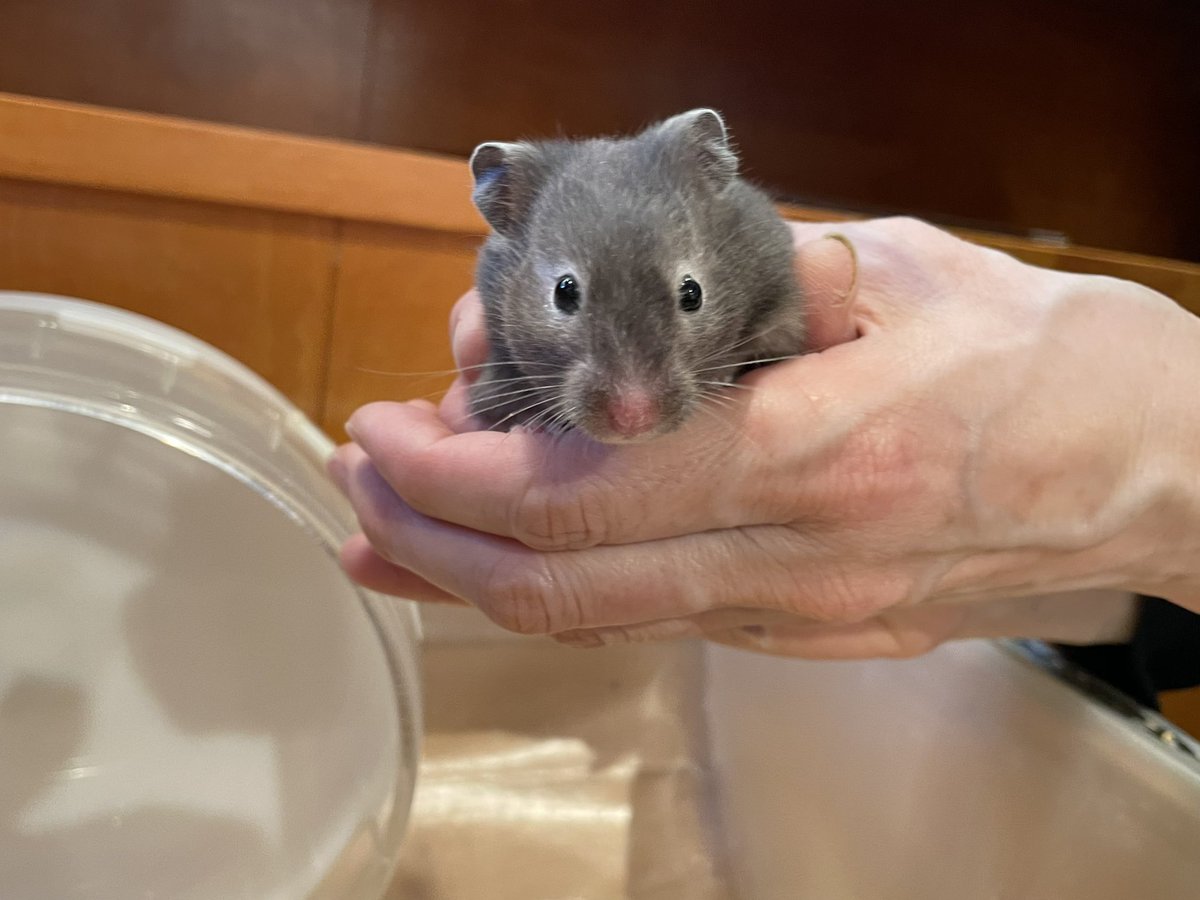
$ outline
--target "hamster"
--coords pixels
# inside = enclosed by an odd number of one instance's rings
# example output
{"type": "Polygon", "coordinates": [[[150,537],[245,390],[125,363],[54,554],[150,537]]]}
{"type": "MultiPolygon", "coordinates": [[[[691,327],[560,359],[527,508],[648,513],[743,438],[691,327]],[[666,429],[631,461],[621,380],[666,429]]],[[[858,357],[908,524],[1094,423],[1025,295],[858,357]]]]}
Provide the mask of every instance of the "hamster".
{"type": "Polygon", "coordinates": [[[517,424],[549,430],[580,430],[603,444],[648,440],[678,428],[704,402],[755,361],[802,353],[805,335],[802,299],[794,277],[792,234],[766,195],[742,180],[722,117],[712,109],[698,109],[671,118],[629,138],[480,144],[470,158],[474,202],[493,230],[478,254],[477,285],[484,308],[491,354],[471,392],[472,413],[490,427],[505,430],[517,424]]]}

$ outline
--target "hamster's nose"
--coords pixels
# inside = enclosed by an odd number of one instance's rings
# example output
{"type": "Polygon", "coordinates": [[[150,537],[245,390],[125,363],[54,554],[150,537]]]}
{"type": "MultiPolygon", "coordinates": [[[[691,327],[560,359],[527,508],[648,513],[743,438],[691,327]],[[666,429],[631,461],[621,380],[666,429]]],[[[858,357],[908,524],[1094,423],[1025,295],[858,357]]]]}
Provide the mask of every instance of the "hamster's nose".
{"type": "Polygon", "coordinates": [[[642,385],[624,384],[616,387],[608,397],[605,409],[609,424],[613,431],[627,438],[632,438],[644,434],[657,426],[661,417],[660,405],[649,389],[642,385]]]}

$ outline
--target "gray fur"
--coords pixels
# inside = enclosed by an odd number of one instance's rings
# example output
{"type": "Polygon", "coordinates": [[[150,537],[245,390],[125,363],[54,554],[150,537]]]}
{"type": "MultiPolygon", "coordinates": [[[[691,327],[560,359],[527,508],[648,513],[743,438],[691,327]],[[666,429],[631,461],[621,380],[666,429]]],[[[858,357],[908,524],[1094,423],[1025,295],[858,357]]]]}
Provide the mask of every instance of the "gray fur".
{"type": "Polygon", "coordinates": [[[699,109],[651,127],[633,138],[481,145],[472,157],[476,203],[495,231],[481,250],[476,280],[484,305],[492,356],[472,392],[473,410],[492,428],[524,424],[581,428],[599,441],[620,441],[605,425],[604,404],[615,384],[630,379],[648,387],[662,408],[657,435],[679,427],[711,388],[698,381],[732,381],[744,363],[803,350],[803,309],[794,276],[792,238],[767,196],[737,177],[737,161],[718,113],[699,109]],[[555,284],[568,273],[582,286],[582,302],[574,316],[562,313],[553,306],[555,284]],[[689,274],[703,287],[704,305],[692,314],[679,308],[678,285],[689,274]]]}

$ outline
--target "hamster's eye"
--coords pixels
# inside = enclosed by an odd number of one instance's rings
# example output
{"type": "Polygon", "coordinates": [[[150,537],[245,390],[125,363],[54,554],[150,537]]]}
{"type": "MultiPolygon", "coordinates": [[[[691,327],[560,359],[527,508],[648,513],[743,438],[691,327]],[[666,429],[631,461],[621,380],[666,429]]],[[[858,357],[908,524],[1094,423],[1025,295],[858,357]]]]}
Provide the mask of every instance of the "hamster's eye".
{"type": "Polygon", "coordinates": [[[579,286],[575,278],[569,274],[561,278],[555,287],[554,296],[554,303],[557,309],[566,314],[573,314],[579,309],[580,293],[579,286]]]}
{"type": "Polygon", "coordinates": [[[703,301],[703,293],[700,284],[690,276],[685,276],[679,285],[679,301],[681,309],[687,312],[693,312],[699,310],[703,301]]]}

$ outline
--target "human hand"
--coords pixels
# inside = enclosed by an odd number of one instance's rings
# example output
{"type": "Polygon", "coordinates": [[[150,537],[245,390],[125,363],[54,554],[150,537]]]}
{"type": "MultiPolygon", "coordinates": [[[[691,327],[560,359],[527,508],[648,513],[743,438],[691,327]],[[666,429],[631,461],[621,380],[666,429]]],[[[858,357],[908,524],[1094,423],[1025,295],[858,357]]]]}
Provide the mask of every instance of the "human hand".
{"type": "MultiPolygon", "coordinates": [[[[965,243],[919,222],[887,220],[834,226],[797,226],[798,268],[824,352],[754,372],[727,399],[733,406],[646,444],[610,448],[536,434],[455,433],[467,425],[461,380],[438,411],[428,404],[372,404],[356,414],[349,426],[357,443],[340,449],[333,470],[355,504],[366,534],[346,546],[343,560],[351,575],[379,589],[425,599],[467,598],[504,626],[582,644],[702,634],[743,647],[810,656],[911,655],[954,637],[1011,634],[1082,641],[1111,639],[1128,628],[1133,609],[1127,590],[1196,598],[1196,491],[1192,440],[1198,414],[1181,403],[1177,385],[1195,384],[1197,321],[1160,296],[1128,283],[1047,272],[965,243]],[[1090,588],[1104,593],[1045,597],[1090,588]]],[[[482,358],[477,306],[460,304],[455,344],[461,364],[482,358]]]]}

